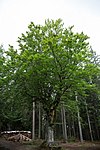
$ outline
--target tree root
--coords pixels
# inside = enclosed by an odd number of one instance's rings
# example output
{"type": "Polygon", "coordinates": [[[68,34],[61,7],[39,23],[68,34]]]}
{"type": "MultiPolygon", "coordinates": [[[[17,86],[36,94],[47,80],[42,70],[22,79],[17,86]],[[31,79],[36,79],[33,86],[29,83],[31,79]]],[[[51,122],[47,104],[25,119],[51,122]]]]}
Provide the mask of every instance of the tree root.
{"type": "Polygon", "coordinates": [[[45,141],[40,145],[39,150],[62,150],[62,147],[56,143],[55,142],[53,143],[49,143],[49,144],[45,141]]]}

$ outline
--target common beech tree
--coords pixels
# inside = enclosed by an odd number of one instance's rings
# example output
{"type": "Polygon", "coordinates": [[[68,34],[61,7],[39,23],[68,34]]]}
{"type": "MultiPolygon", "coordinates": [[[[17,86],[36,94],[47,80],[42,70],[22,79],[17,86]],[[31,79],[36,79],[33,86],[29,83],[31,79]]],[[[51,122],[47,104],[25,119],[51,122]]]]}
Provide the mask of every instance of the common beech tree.
{"type": "Polygon", "coordinates": [[[93,86],[88,83],[88,79],[97,73],[98,69],[96,64],[92,63],[92,53],[88,41],[88,36],[83,33],[84,32],[78,33],[73,33],[73,27],[65,28],[63,23],[62,23],[61,19],[55,20],[57,21],[51,20],[46,20],[44,25],[35,25],[32,21],[30,24],[25,34],[18,38],[18,42],[19,46],[18,50],[14,50],[14,49],[11,45],[7,54],[13,68],[12,75],[14,86],[21,87],[16,89],[17,96],[25,97],[27,94],[35,102],[39,102],[41,103],[46,114],[46,117],[48,129],[47,139],[48,143],[54,142],[53,130],[56,114],[56,110],[62,100],[63,102],[63,96],[68,94],[72,91],[76,91],[81,93],[87,88],[93,86]],[[12,59],[12,51],[14,55],[12,59]]]}

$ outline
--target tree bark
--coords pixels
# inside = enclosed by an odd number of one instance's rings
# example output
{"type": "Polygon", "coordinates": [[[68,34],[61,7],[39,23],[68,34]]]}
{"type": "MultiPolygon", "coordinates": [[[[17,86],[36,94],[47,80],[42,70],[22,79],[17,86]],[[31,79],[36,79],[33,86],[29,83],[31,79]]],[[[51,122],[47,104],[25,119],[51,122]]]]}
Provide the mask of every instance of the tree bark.
{"type": "Polygon", "coordinates": [[[79,131],[80,137],[80,141],[83,142],[83,139],[82,130],[80,118],[79,109],[77,113],[78,113],[78,119],[79,131]]]}
{"type": "Polygon", "coordinates": [[[33,118],[32,131],[32,138],[34,141],[35,137],[35,102],[33,102],[33,118]]]}
{"type": "Polygon", "coordinates": [[[63,136],[65,142],[67,142],[67,136],[66,123],[66,119],[65,112],[64,103],[62,103],[61,113],[62,117],[62,124],[63,136]]]}
{"type": "Polygon", "coordinates": [[[39,133],[38,131],[38,137],[40,140],[41,136],[41,106],[39,102],[39,109],[38,107],[39,111],[39,131],[38,129],[39,133]]]}
{"type": "Polygon", "coordinates": [[[48,134],[47,141],[49,145],[53,143],[54,143],[54,131],[53,127],[49,126],[48,127],[48,134]]]}
{"type": "MultiPolygon", "coordinates": [[[[78,120],[79,132],[80,137],[80,141],[83,142],[83,138],[82,129],[81,125],[80,116],[78,105],[77,106],[77,110],[78,120]]],[[[75,93],[76,102],[78,102],[77,93],[75,93]]]]}
{"type": "Polygon", "coordinates": [[[74,119],[72,117],[72,126],[73,132],[73,136],[76,137],[75,128],[74,119]]]}
{"type": "Polygon", "coordinates": [[[87,106],[87,103],[85,101],[86,105],[85,103],[86,108],[86,112],[88,121],[89,129],[91,140],[93,143],[93,138],[91,126],[89,114],[87,106]]]}
{"type": "Polygon", "coordinates": [[[54,124],[55,120],[56,112],[52,107],[49,112],[48,114],[47,112],[47,136],[46,140],[49,146],[53,143],[54,143],[54,124]]]}

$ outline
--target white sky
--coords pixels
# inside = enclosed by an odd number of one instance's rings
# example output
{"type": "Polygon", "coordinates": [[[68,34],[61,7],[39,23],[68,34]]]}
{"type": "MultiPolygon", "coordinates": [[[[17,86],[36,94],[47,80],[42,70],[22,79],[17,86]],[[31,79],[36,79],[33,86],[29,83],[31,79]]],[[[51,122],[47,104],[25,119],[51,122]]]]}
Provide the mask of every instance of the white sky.
{"type": "Polygon", "coordinates": [[[46,18],[47,19],[56,19],[61,18],[63,21],[66,27],[74,25],[75,31],[80,32],[82,31],[90,37],[90,43],[95,51],[99,54],[100,54],[100,45],[99,47],[100,37],[100,0],[0,0],[0,44],[3,44],[5,49],[9,48],[8,47],[8,43],[16,47],[16,42],[19,36],[27,30],[27,27],[31,21],[32,21],[37,24],[43,24],[46,18]]]}

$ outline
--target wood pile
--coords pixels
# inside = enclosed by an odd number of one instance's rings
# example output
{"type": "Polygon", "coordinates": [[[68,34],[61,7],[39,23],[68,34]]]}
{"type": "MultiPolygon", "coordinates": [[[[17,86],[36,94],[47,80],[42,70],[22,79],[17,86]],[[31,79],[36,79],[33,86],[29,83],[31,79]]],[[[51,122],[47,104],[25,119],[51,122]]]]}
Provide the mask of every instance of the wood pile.
{"type": "Polygon", "coordinates": [[[18,135],[19,133],[29,138],[31,138],[31,132],[29,131],[4,131],[2,132],[1,133],[1,137],[7,139],[12,136],[18,135]]]}
{"type": "Polygon", "coordinates": [[[28,137],[24,135],[19,133],[19,134],[9,137],[8,138],[9,141],[13,141],[16,142],[14,141],[19,142],[27,141],[31,141],[33,140],[28,137]]]}

